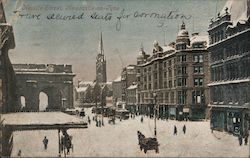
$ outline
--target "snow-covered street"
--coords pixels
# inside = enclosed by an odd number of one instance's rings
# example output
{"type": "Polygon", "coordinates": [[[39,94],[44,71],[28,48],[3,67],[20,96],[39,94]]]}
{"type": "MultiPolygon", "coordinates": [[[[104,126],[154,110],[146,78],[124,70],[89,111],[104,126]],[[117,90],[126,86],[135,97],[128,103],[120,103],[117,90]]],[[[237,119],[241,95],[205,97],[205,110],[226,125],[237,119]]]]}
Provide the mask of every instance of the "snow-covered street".
{"type": "MultiPolygon", "coordinates": [[[[154,137],[154,120],[146,117],[145,116],[142,124],[140,120],[141,116],[138,116],[134,119],[124,120],[120,121],[116,119],[116,125],[108,124],[108,119],[104,117],[104,127],[96,127],[95,122],[92,121],[92,116],[90,109],[86,109],[87,116],[91,118],[91,123],[87,129],[76,129],[68,130],[68,133],[73,136],[73,140],[74,150],[69,153],[68,157],[95,157],[99,156],[104,157],[181,157],[249,157],[249,146],[247,145],[240,146],[237,137],[221,132],[215,132],[211,133],[209,126],[209,121],[205,122],[179,122],[172,120],[157,120],[157,138],[160,144],[159,149],[159,153],[157,153],[153,150],[149,150],[146,154],[140,150],[138,143],[137,132],[139,130],[147,137],[154,137]],[[177,125],[178,135],[173,135],[174,125],[177,125]],[[185,123],[187,130],[185,135],[182,131],[182,128],[185,123]]],[[[40,156],[45,157],[54,157],[58,156],[58,138],[56,130],[47,131],[43,131],[19,131],[14,133],[14,144],[12,154],[12,156],[17,156],[18,151],[21,150],[24,157],[36,157],[40,156]],[[49,140],[48,149],[44,150],[42,141],[45,135],[49,140]]],[[[87,122],[87,117],[83,118],[87,122]]]]}

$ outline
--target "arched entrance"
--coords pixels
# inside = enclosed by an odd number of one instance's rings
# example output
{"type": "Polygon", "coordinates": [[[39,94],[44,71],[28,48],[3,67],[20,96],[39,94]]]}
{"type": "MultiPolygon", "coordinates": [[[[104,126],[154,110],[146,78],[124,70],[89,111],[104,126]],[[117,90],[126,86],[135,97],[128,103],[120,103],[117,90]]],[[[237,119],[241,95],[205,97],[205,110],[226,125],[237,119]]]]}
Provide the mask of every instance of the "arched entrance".
{"type": "Polygon", "coordinates": [[[42,92],[40,92],[39,97],[39,111],[46,111],[46,110],[48,106],[48,95],[46,93],[42,92]]]}
{"type": "Polygon", "coordinates": [[[39,93],[39,104],[38,102],[39,107],[39,111],[49,111],[54,110],[52,111],[60,110],[60,109],[62,106],[62,97],[61,92],[58,88],[54,87],[45,87],[47,88],[43,88],[39,93]]]}
{"type": "Polygon", "coordinates": [[[23,96],[20,97],[21,103],[21,110],[24,110],[26,106],[26,98],[23,96]]]}

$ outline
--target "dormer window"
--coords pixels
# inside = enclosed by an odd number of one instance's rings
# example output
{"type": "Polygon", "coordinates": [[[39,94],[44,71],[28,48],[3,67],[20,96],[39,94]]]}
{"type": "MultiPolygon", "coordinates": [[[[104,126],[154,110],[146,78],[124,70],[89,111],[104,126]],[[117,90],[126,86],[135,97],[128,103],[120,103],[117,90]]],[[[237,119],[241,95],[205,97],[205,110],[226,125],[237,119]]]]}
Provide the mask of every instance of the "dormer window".
{"type": "Polygon", "coordinates": [[[180,43],[182,44],[178,44],[176,47],[177,50],[185,50],[186,48],[186,43],[180,43]]]}
{"type": "Polygon", "coordinates": [[[204,48],[204,46],[205,48],[204,43],[200,42],[198,43],[193,43],[192,46],[194,48],[204,48]]]}

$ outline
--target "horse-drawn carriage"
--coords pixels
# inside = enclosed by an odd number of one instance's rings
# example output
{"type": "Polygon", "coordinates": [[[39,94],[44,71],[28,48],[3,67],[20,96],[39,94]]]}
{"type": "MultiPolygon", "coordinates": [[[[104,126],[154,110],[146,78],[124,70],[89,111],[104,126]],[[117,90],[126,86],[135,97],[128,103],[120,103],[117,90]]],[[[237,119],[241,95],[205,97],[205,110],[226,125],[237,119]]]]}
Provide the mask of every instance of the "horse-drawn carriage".
{"type": "Polygon", "coordinates": [[[147,151],[148,150],[155,150],[156,153],[159,153],[159,144],[157,140],[157,138],[146,138],[145,135],[144,135],[139,131],[137,132],[138,138],[140,149],[141,151],[143,148],[145,154],[147,151]]]}

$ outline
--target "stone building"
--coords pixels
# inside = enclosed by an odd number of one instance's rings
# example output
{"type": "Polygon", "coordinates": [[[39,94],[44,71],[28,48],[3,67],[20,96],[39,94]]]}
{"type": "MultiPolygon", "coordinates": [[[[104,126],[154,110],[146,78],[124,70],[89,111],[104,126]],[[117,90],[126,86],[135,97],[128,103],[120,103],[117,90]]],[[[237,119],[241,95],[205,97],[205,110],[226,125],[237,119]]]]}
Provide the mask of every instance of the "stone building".
{"type": "Polygon", "coordinates": [[[141,114],[153,115],[155,107],[158,113],[161,118],[169,117],[181,120],[185,118],[196,119],[204,119],[208,102],[208,90],[207,85],[209,77],[208,62],[208,51],[206,50],[207,44],[207,37],[194,34],[190,39],[188,32],[185,28],[185,24],[183,23],[179,32],[175,43],[171,43],[168,45],[160,46],[158,42],[154,41],[154,48],[152,56],[148,57],[145,53],[140,53],[137,59],[138,67],[137,71],[138,93],[138,98],[140,106],[139,110],[141,114]]]}
{"type": "Polygon", "coordinates": [[[93,101],[92,92],[92,88],[91,88],[93,84],[93,82],[80,82],[79,81],[78,86],[75,87],[76,93],[75,101],[76,101],[78,105],[81,105],[85,103],[92,103],[93,101]]]}
{"type": "Polygon", "coordinates": [[[113,101],[114,105],[117,101],[121,101],[122,97],[122,89],[121,76],[119,76],[119,77],[115,79],[112,83],[113,95],[113,101]]]}
{"type": "Polygon", "coordinates": [[[243,134],[248,131],[249,125],[250,93],[250,25],[249,21],[250,9],[250,0],[243,0],[241,1],[228,1],[221,12],[219,12],[217,18],[211,19],[208,30],[209,36],[209,42],[210,44],[208,49],[211,53],[211,61],[210,65],[211,77],[211,81],[209,84],[210,91],[211,121],[211,128],[226,131],[237,134],[243,134]]]}
{"type": "Polygon", "coordinates": [[[128,87],[136,82],[136,65],[128,65],[127,67],[123,68],[121,75],[121,83],[122,89],[121,87],[122,93],[122,101],[126,103],[127,102],[126,98],[127,100],[127,89],[128,87]]]}
{"type": "Polygon", "coordinates": [[[106,59],[104,55],[104,51],[103,44],[102,35],[101,33],[100,46],[100,51],[97,56],[96,59],[96,82],[101,83],[106,83],[107,81],[106,66],[106,59]]]}
{"type": "Polygon", "coordinates": [[[0,113],[15,112],[18,108],[18,102],[16,90],[16,80],[14,71],[8,55],[9,48],[10,49],[14,49],[15,47],[15,43],[14,38],[13,29],[11,25],[7,23],[5,15],[3,5],[1,0],[0,3],[0,49],[0,89],[0,113]]]}
{"type": "Polygon", "coordinates": [[[128,110],[132,113],[136,113],[138,110],[138,100],[137,95],[138,97],[137,93],[138,95],[137,88],[137,84],[134,84],[130,85],[127,89],[127,100],[126,98],[127,102],[126,105],[128,110]]]}
{"type": "MultiPolygon", "coordinates": [[[[3,5],[1,0],[0,2],[0,115],[4,113],[15,112],[18,108],[18,102],[16,90],[16,83],[15,74],[11,63],[8,54],[9,49],[14,49],[15,47],[14,35],[13,30],[11,25],[7,23],[3,5]]],[[[13,135],[11,131],[7,128],[5,128],[3,124],[3,120],[1,118],[0,123],[0,155],[3,156],[9,157],[11,154],[13,146],[13,135]]]]}

